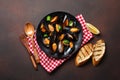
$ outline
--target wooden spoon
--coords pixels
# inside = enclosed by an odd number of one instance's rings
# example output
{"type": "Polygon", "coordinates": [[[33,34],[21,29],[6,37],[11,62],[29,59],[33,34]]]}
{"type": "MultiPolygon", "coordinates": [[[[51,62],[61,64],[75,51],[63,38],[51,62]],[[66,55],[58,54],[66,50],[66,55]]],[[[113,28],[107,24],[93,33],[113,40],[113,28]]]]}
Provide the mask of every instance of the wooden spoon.
{"type": "Polygon", "coordinates": [[[33,38],[34,32],[35,31],[34,26],[30,23],[26,23],[24,29],[25,34],[29,37],[33,38]]]}
{"type": "MultiPolygon", "coordinates": [[[[26,23],[24,29],[25,34],[29,37],[32,38],[33,38],[35,29],[34,30],[34,26],[30,23],[26,23]]],[[[35,70],[39,69],[38,68],[38,67],[35,60],[34,55],[32,55],[31,51],[30,54],[29,53],[31,61],[35,70]]]]}

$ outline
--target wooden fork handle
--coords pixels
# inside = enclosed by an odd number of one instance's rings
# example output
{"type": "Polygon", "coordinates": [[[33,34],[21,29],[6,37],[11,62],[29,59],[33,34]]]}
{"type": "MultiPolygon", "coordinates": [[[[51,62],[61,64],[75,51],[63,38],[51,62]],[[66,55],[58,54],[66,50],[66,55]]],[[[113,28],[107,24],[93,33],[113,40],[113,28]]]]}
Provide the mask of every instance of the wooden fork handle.
{"type": "Polygon", "coordinates": [[[35,60],[33,55],[30,55],[30,59],[32,63],[35,70],[38,70],[38,67],[35,60]]]}

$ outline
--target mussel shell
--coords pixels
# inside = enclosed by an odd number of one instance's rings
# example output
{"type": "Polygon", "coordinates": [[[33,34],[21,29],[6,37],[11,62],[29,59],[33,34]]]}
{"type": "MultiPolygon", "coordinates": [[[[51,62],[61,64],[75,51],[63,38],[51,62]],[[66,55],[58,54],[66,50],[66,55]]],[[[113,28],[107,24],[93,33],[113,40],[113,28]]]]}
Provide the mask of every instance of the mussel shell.
{"type": "Polygon", "coordinates": [[[47,38],[43,38],[43,43],[45,47],[49,47],[50,45],[50,41],[49,37],[47,38]]]}
{"type": "Polygon", "coordinates": [[[65,36],[65,34],[61,34],[60,33],[59,40],[63,40],[65,36]]]}
{"type": "Polygon", "coordinates": [[[73,35],[69,33],[67,33],[68,38],[73,39],[74,39],[73,35]]]}
{"type": "Polygon", "coordinates": [[[57,44],[54,42],[52,45],[52,49],[54,53],[57,49],[57,44]]]}
{"type": "Polygon", "coordinates": [[[64,51],[64,55],[68,55],[70,53],[74,50],[74,46],[73,48],[67,47],[64,51]]]}
{"type": "Polygon", "coordinates": [[[58,33],[62,31],[62,26],[60,24],[56,24],[55,26],[56,30],[57,33],[58,31],[58,33]]]}
{"type": "Polygon", "coordinates": [[[41,24],[40,29],[42,32],[46,32],[46,30],[44,24],[41,24]]]}
{"type": "Polygon", "coordinates": [[[58,49],[59,53],[63,53],[64,49],[64,45],[63,45],[62,41],[59,41],[58,45],[58,49]]]}
{"type": "Polygon", "coordinates": [[[54,42],[56,41],[58,37],[55,31],[48,34],[50,34],[49,37],[50,35],[50,39],[53,43],[54,42]]]}
{"type": "Polygon", "coordinates": [[[57,21],[58,20],[58,16],[54,16],[51,20],[50,22],[52,22],[52,23],[57,21]]]}
{"type": "Polygon", "coordinates": [[[67,18],[63,23],[63,27],[68,26],[69,22],[69,20],[67,18]]]}
{"type": "Polygon", "coordinates": [[[54,31],[54,26],[52,24],[48,24],[49,31],[52,32],[54,31]]]}
{"type": "Polygon", "coordinates": [[[69,47],[72,48],[74,47],[74,45],[72,41],[69,43],[69,47]]]}
{"type": "Polygon", "coordinates": [[[74,33],[79,32],[81,30],[79,28],[75,27],[71,28],[70,27],[70,31],[74,33]]]}

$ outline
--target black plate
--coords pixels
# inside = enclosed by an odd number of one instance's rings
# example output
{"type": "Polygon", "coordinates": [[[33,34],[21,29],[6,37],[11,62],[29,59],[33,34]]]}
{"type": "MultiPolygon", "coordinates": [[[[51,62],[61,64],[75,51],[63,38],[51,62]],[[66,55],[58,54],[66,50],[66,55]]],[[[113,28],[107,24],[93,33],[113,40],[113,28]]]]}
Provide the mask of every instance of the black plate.
{"type": "MultiPolygon", "coordinates": [[[[37,38],[38,45],[40,46],[40,47],[48,56],[60,59],[60,58],[64,58],[72,55],[80,48],[82,40],[82,29],[81,25],[77,20],[75,17],[68,13],[59,11],[60,12],[54,12],[49,14],[42,19],[39,24],[37,30],[36,34],[37,38]],[[78,39],[73,41],[74,45],[74,47],[68,52],[67,53],[68,47],[66,47],[64,48],[64,52],[63,53],[59,53],[59,51],[53,52],[51,48],[52,47],[46,47],[43,42],[43,32],[41,32],[40,28],[41,24],[44,24],[46,28],[46,26],[51,22],[47,21],[46,20],[47,16],[52,16],[50,17],[58,16],[58,20],[59,18],[58,22],[55,23],[61,24],[62,22],[61,21],[64,17],[66,14],[68,19],[73,21],[74,23],[74,25],[78,26],[76,27],[80,29],[81,30],[77,33],[74,33],[78,36],[76,36],[77,38],[78,39]]],[[[68,33],[66,32],[68,31],[63,31],[64,34],[68,33]]],[[[56,34],[59,35],[59,33],[56,34]]]]}

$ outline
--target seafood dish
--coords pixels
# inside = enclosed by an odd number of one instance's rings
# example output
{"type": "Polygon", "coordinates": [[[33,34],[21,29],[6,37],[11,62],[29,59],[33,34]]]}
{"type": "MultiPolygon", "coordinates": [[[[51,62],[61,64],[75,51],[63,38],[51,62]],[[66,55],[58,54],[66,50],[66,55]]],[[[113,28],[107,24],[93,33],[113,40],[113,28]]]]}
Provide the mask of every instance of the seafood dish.
{"type": "Polygon", "coordinates": [[[40,22],[38,26],[36,34],[37,38],[38,45],[40,46],[40,47],[48,56],[58,58],[63,58],[69,56],[70,56],[76,52],[80,47],[82,39],[82,31],[81,24],[77,21],[75,17],[68,13],[64,12],[55,12],[51,13],[45,16],[40,22]]]}

